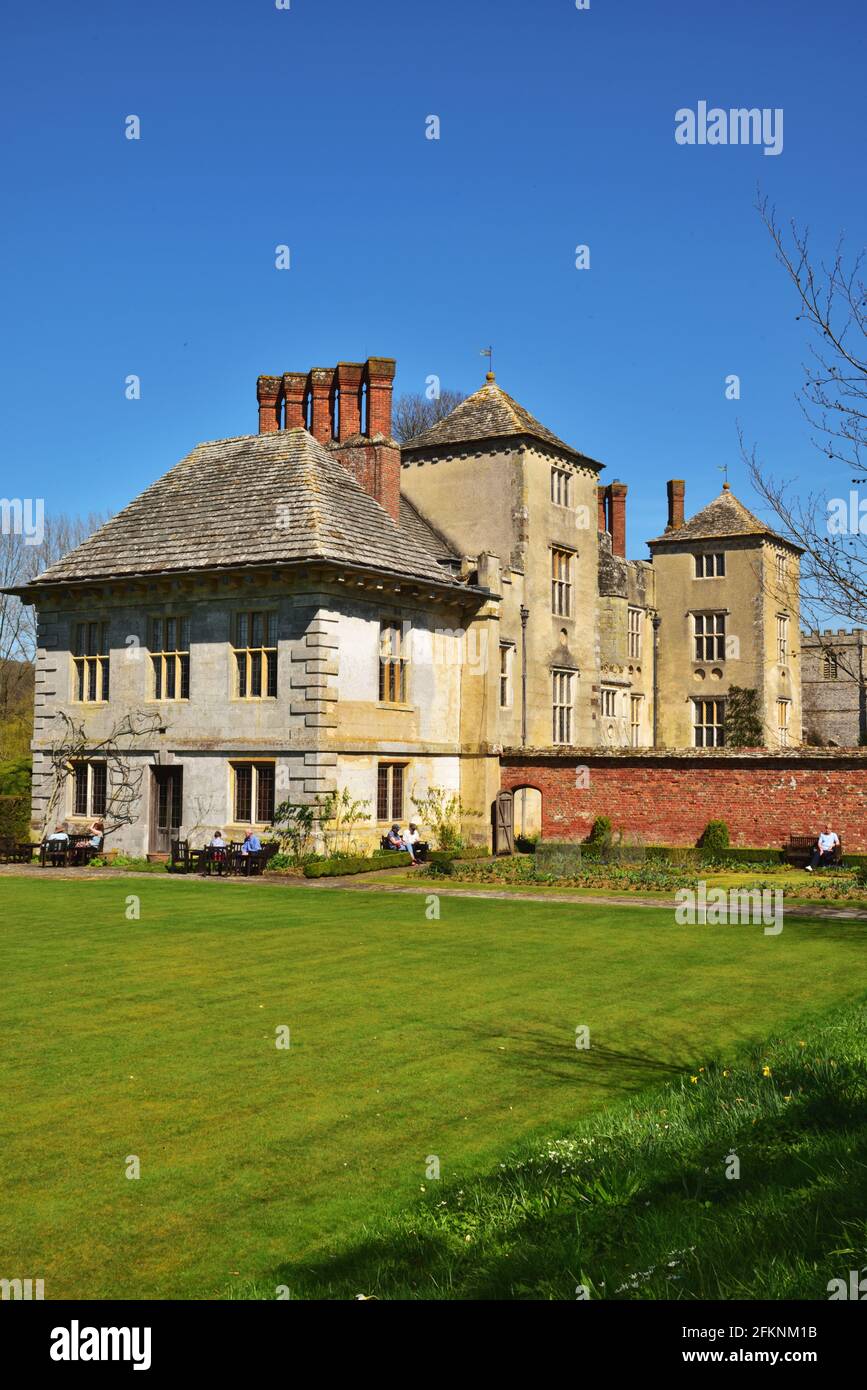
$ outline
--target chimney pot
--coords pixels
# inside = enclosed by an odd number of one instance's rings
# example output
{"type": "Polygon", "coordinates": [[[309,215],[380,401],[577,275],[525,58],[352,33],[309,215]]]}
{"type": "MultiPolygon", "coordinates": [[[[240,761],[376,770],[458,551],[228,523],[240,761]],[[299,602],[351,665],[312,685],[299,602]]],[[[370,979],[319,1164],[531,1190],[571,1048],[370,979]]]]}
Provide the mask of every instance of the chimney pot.
{"type": "Polygon", "coordinates": [[[368,358],[365,367],[365,373],[367,388],[367,421],[366,434],[370,437],[381,435],[391,439],[392,419],[392,395],[396,364],[395,359],[379,358],[368,358]]]}
{"type": "Polygon", "coordinates": [[[285,405],[284,424],[284,429],[306,428],[305,400],[307,389],[307,373],[284,373],[282,380],[285,405]]]}
{"type": "Polygon", "coordinates": [[[267,433],[276,432],[280,425],[280,410],[282,395],[282,381],[280,377],[260,375],[257,380],[257,397],[259,408],[259,433],[267,433]]]}

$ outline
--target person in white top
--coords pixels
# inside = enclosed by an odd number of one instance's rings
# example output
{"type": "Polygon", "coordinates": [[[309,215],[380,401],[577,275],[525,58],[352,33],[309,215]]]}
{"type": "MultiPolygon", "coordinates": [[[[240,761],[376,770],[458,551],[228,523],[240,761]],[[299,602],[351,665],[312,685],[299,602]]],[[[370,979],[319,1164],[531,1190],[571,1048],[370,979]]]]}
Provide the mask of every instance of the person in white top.
{"type": "Polygon", "coordinates": [[[410,823],[407,831],[402,834],[403,843],[410,855],[413,863],[417,863],[415,847],[420,841],[420,836],[417,827],[414,823],[410,823]]]}
{"type": "Polygon", "coordinates": [[[806,871],[811,872],[820,865],[829,865],[835,862],[835,851],[840,844],[839,836],[830,829],[830,825],[826,824],[824,831],[819,834],[810,861],[806,866],[806,871]]]}

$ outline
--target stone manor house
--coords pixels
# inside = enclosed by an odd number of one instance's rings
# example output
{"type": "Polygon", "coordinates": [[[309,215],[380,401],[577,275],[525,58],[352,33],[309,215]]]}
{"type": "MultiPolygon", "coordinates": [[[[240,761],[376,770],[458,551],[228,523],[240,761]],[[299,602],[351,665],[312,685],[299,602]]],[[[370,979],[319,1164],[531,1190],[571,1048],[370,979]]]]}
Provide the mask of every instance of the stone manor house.
{"type": "MultiPolygon", "coordinates": [[[[460,794],[470,838],[485,840],[501,781],[501,759],[518,749],[579,754],[581,749],[717,749],[723,744],[726,695],[732,685],[756,689],[768,749],[800,744],[799,551],[755,518],[728,488],[687,520],[682,480],[668,482],[668,525],[649,545],[650,559],[626,559],[626,483],[599,481],[603,465],[561,440],[504,391],[490,372],[483,386],[431,429],[401,447],[390,436],[394,360],[373,358],[258,379],[259,433],[201,444],[86,541],[19,593],[38,609],[33,828],[43,827],[55,773],[48,756],[62,710],[86,731],[55,815],[74,825],[112,814],[112,770],[98,750],[125,714],[154,714],[154,732],[129,744],[127,759],[141,772],[137,815],[110,842],[130,853],[164,854],[178,835],[199,844],[218,826],[234,839],[250,826],[266,831],[277,804],[344,788],[369,805],[358,839],[376,842],[390,822],[415,819],[414,798],[437,786],[460,794]]],[[[522,829],[539,828],[526,806],[522,829]]]]}

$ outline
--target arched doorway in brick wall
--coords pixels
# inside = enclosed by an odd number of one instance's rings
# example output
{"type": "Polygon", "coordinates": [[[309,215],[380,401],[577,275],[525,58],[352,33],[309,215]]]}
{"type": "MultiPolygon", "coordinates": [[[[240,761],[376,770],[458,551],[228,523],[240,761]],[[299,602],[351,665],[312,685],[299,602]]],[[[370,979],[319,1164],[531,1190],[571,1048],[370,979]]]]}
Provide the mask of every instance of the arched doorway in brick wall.
{"type": "Polygon", "coordinates": [[[530,785],[513,788],[513,823],[515,835],[523,837],[541,836],[542,824],[542,792],[536,787],[530,785]]]}

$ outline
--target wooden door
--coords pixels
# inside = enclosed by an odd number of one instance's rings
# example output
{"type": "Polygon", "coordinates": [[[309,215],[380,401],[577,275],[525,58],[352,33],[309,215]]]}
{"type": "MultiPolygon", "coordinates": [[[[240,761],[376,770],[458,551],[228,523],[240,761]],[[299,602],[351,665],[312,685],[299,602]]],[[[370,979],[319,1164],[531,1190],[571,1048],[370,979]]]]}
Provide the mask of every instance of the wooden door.
{"type": "Polygon", "coordinates": [[[514,850],[513,817],[513,801],[512,792],[502,791],[497,796],[494,805],[494,853],[499,854],[512,854],[514,850]]]}
{"type": "Polygon", "coordinates": [[[154,854],[170,854],[172,839],[178,838],[182,820],[182,784],[183,770],[179,767],[152,768],[150,839],[150,852],[154,854]]]}

